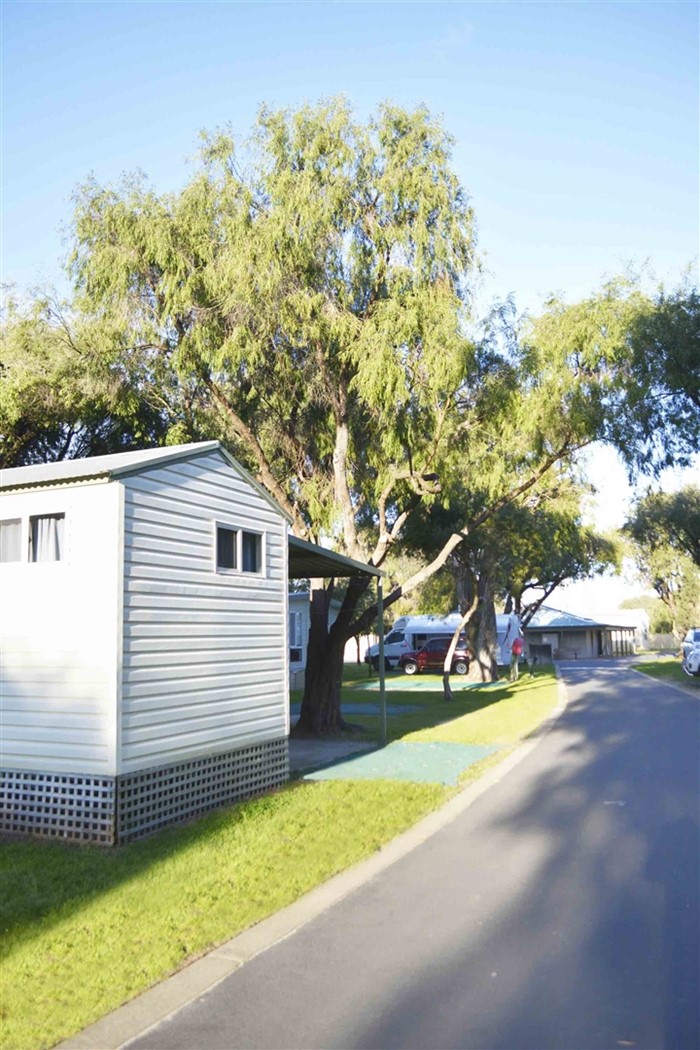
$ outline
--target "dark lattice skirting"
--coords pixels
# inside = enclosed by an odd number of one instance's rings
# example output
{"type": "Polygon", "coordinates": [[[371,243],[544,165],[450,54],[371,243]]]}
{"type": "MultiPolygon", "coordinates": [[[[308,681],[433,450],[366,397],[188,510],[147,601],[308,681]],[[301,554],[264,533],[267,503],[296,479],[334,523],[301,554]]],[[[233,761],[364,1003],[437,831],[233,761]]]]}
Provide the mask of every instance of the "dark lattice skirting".
{"type": "Polygon", "coordinates": [[[118,778],[118,842],[126,842],[150,833],[154,830],[233,800],[261,794],[284,783],[288,778],[288,740],[285,738],[216,756],[211,756],[169,767],[130,774],[118,778]]]}
{"type": "Polygon", "coordinates": [[[74,841],[113,844],[115,831],[115,809],[116,789],[115,778],[84,775],[1,770],[0,775],[0,831],[36,835],[74,841]]]}
{"type": "Polygon", "coordinates": [[[113,778],[26,771],[0,771],[0,831],[103,844],[125,843],[228,802],[261,794],[285,783],[288,778],[288,740],[284,738],[226,753],[113,778]]]}

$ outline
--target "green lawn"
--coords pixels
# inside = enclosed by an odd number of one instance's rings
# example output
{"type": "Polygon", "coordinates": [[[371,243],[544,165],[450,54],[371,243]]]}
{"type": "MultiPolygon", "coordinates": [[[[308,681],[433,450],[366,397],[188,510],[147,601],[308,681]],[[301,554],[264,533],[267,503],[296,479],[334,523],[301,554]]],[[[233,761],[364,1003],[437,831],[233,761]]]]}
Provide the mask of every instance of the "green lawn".
{"type": "MultiPolygon", "coordinates": [[[[212,813],[188,825],[170,828],[147,840],[112,850],[18,841],[2,846],[2,984],[0,1024],[3,1046],[17,1050],[39,1050],[69,1036],[197,956],[286,905],[316,885],[374,851],[442,803],[454,792],[442,785],[379,781],[298,782],[268,796],[212,813]]],[[[464,783],[498,761],[557,705],[557,687],[553,675],[543,673],[516,685],[473,690],[451,705],[443,702],[439,693],[414,689],[392,693],[390,703],[421,704],[421,711],[389,718],[390,738],[502,744],[502,751],[465,771],[464,783]]],[[[357,703],[376,703],[377,695],[352,688],[348,680],[343,697],[357,703]]],[[[358,715],[368,737],[379,734],[378,716],[358,715]]]]}
{"type": "Polygon", "coordinates": [[[640,661],[634,665],[637,670],[654,678],[677,683],[696,690],[700,696],[700,678],[687,675],[682,669],[680,658],[674,656],[661,658],[654,661],[640,661]]]}

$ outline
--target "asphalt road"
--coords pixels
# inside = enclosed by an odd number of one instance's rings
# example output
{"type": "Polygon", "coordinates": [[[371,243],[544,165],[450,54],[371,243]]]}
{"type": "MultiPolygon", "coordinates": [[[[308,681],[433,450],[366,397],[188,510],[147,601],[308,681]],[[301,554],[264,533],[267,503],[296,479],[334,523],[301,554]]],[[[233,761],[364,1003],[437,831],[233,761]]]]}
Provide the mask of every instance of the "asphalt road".
{"type": "Polygon", "coordinates": [[[553,729],[520,765],[426,843],[285,940],[253,959],[215,988],[129,1045],[134,1048],[281,1048],[488,1048],[492,1050],[630,1048],[697,1050],[700,1045],[700,706],[696,698],[642,677],[622,662],[563,668],[571,703],[553,729]]]}

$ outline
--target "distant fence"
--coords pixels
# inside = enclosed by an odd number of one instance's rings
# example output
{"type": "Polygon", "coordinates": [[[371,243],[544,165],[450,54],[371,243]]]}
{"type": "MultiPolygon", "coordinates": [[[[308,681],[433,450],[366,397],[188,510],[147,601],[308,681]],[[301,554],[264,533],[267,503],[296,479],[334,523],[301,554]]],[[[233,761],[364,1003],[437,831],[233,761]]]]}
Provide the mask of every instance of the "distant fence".
{"type": "Polygon", "coordinates": [[[650,634],[648,643],[650,649],[666,649],[677,650],[681,647],[673,634],[669,633],[667,634],[650,634]]]}

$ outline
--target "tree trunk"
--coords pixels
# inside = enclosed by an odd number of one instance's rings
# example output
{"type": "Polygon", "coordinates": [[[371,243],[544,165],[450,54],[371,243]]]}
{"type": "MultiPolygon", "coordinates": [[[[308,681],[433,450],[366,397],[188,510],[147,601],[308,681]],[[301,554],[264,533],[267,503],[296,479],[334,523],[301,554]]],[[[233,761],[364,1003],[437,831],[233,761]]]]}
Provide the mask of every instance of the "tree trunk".
{"type": "Polygon", "coordinates": [[[333,644],[327,638],[327,644],[320,658],[313,659],[307,663],[304,694],[299,718],[293,729],[293,735],[298,736],[312,735],[323,736],[336,734],[345,729],[351,728],[342,718],[340,701],[344,654],[344,644],[333,644]]]}
{"type": "Polygon", "coordinates": [[[455,630],[446,654],[443,669],[443,696],[445,702],[451,702],[455,700],[451,689],[450,680],[450,676],[453,657],[461,634],[469,623],[477,608],[478,602],[478,597],[475,593],[469,608],[465,613],[461,604],[462,615],[460,622],[455,630]]]}
{"type": "Polygon", "coordinates": [[[339,615],[329,629],[328,620],[332,588],[324,588],[320,580],[311,581],[311,609],[304,691],[299,719],[291,732],[294,736],[328,736],[358,728],[343,720],[341,710],[341,691],[345,644],[352,635],[350,628],[358,601],[367,584],[366,580],[353,578],[350,582],[339,615]]]}
{"type": "Polygon", "coordinates": [[[493,592],[489,581],[483,575],[479,581],[479,601],[476,612],[471,621],[471,629],[469,633],[469,641],[472,654],[467,680],[473,682],[492,682],[498,680],[497,645],[497,628],[493,592]]]}

